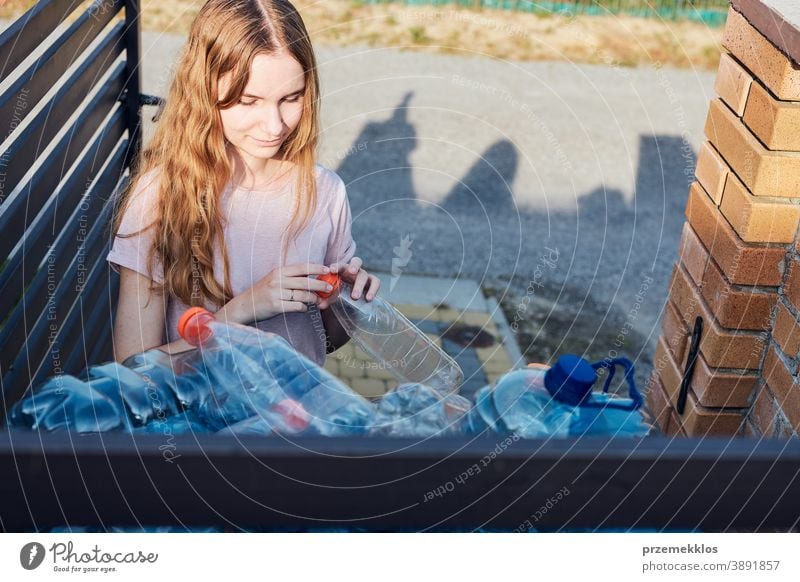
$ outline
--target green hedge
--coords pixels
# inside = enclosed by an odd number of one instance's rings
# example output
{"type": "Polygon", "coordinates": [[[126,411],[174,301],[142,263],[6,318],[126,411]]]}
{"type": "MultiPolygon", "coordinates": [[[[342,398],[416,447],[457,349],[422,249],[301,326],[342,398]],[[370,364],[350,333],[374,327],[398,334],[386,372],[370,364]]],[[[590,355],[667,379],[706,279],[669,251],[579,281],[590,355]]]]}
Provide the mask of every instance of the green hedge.
{"type": "Polygon", "coordinates": [[[672,20],[692,20],[702,22],[712,26],[724,26],[729,4],[728,0],[360,0],[362,4],[377,4],[394,2],[409,5],[448,5],[455,4],[467,7],[512,10],[541,14],[586,14],[591,15],[624,14],[641,17],[660,18],[672,20]]]}

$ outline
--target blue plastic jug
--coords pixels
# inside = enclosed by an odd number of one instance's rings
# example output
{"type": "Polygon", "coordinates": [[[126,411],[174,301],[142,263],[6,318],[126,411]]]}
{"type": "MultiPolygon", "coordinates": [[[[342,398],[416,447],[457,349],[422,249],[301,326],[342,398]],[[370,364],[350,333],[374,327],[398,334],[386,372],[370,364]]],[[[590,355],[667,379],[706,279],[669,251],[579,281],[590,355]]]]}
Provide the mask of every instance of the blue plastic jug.
{"type": "Polygon", "coordinates": [[[630,360],[623,358],[608,359],[592,364],[576,355],[568,354],[560,357],[552,367],[534,364],[525,369],[510,372],[498,380],[494,386],[486,386],[476,393],[474,406],[467,423],[469,432],[476,433],[487,431],[516,435],[523,438],[538,438],[580,436],[645,436],[652,428],[644,419],[641,410],[643,399],[635,384],[633,376],[634,367],[630,360]],[[623,366],[628,387],[628,398],[617,397],[608,392],[618,366],[623,366]],[[604,368],[609,370],[602,392],[593,392],[598,370],[604,368]]]}

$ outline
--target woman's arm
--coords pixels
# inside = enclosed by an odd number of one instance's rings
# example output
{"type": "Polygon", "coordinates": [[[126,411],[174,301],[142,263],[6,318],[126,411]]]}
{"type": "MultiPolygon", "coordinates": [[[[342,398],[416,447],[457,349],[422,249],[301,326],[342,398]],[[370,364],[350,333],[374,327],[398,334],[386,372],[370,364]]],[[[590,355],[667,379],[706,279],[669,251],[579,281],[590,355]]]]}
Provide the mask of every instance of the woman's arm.
{"type": "Polygon", "coordinates": [[[192,347],[180,340],[185,345],[180,347],[179,342],[163,345],[166,301],[164,296],[149,290],[151,279],[129,268],[120,267],[120,285],[114,331],[113,347],[115,360],[121,362],[134,354],[158,347],[169,353],[192,347]]]}
{"type": "MultiPolygon", "coordinates": [[[[194,348],[181,338],[163,345],[166,313],[166,300],[163,295],[150,292],[149,287],[151,280],[145,276],[133,270],[120,266],[120,285],[116,318],[114,330],[114,359],[120,363],[131,355],[155,348],[170,354],[175,354],[194,348]]],[[[246,300],[241,295],[232,299],[216,313],[216,317],[223,321],[245,324],[247,320],[246,300]]]]}

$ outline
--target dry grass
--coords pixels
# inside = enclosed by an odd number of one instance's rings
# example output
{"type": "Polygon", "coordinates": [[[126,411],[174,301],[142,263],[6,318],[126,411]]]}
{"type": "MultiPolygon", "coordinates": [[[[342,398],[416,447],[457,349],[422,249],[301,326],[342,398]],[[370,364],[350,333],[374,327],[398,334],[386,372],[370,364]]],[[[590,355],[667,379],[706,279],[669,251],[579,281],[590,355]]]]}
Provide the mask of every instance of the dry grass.
{"type": "MultiPolygon", "coordinates": [[[[395,4],[365,5],[353,0],[296,0],[315,44],[340,45],[359,44],[380,47],[394,47],[406,50],[421,50],[469,56],[484,56],[515,60],[567,60],[572,62],[612,64],[630,66],[653,64],[686,68],[715,69],[719,61],[721,31],[698,23],[662,21],[621,16],[581,16],[567,19],[559,16],[545,16],[486,9],[481,11],[451,6],[426,7],[395,4]]],[[[192,19],[203,3],[199,0],[142,0],[143,29],[183,34],[187,33],[192,19]]],[[[0,17],[8,18],[22,13],[32,0],[9,0],[0,10],[0,17]]]]}

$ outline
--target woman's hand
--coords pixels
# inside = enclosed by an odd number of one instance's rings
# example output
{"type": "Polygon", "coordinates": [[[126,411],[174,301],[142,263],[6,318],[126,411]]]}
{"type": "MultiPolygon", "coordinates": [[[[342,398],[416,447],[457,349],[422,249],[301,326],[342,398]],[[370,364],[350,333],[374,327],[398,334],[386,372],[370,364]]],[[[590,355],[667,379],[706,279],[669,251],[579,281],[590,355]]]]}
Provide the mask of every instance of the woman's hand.
{"type": "Polygon", "coordinates": [[[245,323],[266,319],[282,313],[308,311],[308,304],[318,304],[322,301],[315,291],[329,292],[333,287],[315,277],[332,271],[323,265],[309,263],[290,265],[277,268],[261,279],[249,289],[226,305],[223,309],[241,314],[236,319],[245,323]]]}
{"type": "MultiPolygon", "coordinates": [[[[367,301],[371,301],[376,295],[380,287],[381,283],[378,277],[368,274],[365,270],[361,268],[363,261],[357,257],[353,257],[348,265],[337,263],[330,266],[330,273],[338,273],[341,279],[352,286],[351,298],[358,300],[364,294],[367,301]]],[[[319,309],[325,309],[335,300],[335,296],[327,299],[321,299],[318,304],[319,309]]]]}

